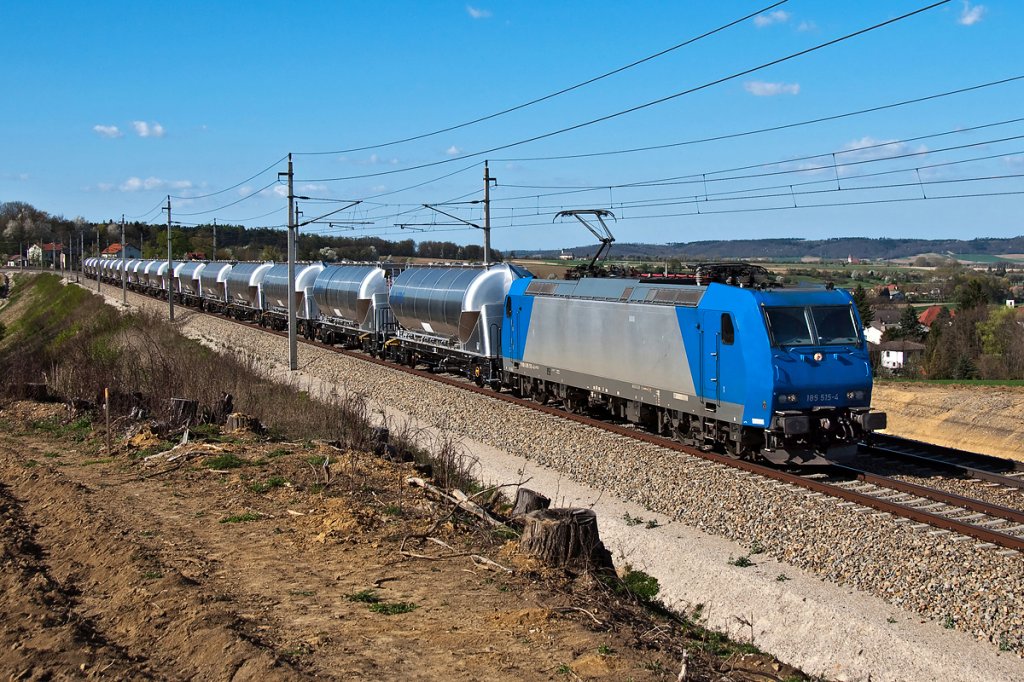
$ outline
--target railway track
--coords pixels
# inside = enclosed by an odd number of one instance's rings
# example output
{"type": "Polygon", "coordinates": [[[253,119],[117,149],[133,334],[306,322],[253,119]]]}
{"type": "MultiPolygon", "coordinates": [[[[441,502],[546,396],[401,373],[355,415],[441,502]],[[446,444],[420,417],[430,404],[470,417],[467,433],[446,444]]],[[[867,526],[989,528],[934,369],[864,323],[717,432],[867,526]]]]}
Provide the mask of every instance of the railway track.
{"type": "Polygon", "coordinates": [[[861,451],[877,456],[911,463],[932,469],[954,472],[957,475],[1004,486],[1008,488],[1024,489],[1024,463],[922,442],[885,434],[872,434],[870,441],[861,444],[861,451]]]}
{"type": "MultiPolygon", "coordinates": [[[[364,353],[327,345],[299,337],[299,341],[312,347],[330,351],[461,389],[583,424],[713,462],[719,465],[744,471],[791,486],[838,498],[857,506],[874,509],[946,532],[977,539],[991,547],[1002,547],[1019,552],[1024,551],[1024,513],[1017,510],[837,464],[832,471],[844,480],[832,482],[820,473],[794,473],[692,447],[628,426],[605,421],[475,385],[467,380],[384,361],[364,353]]],[[[287,338],[287,333],[266,328],[254,323],[216,316],[253,329],[287,338]]],[[[191,308],[193,312],[207,313],[191,308]]]]}

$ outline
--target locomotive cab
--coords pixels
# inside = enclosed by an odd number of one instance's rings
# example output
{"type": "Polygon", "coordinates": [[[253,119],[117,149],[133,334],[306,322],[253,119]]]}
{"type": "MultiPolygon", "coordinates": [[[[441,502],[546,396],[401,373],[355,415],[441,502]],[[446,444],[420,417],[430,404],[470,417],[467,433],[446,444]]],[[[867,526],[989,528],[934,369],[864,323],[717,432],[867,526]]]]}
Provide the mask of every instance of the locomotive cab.
{"type": "Polygon", "coordinates": [[[872,379],[871,367],[857,312],[847,293],[827,290],[808,290],[806,295],[777,302],[769,293],[760,303],[773,371],[771,395],[763,400],[771,406],[771,415],[765,433],[764,458],[780,463],[815,464],[854,453],[857,441],[870,431],[886,428],[886,414],[870,410],[872,379]]]}

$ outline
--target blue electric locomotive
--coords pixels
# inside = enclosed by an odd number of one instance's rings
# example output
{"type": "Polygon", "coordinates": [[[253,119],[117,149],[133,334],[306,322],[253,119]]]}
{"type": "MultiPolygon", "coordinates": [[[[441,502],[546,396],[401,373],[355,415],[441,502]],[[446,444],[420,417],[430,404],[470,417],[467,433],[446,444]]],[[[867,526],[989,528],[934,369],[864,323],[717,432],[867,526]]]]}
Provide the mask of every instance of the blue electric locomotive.
{"type": "Polygon", "coordinates": [[[857,312],[848,292],[824,287],[775,289],[756,282],[749,265],[739,274],[683,283],[673,280],[582,279],[578,281],[554,281],[529,278],[513,281],[506,299],[502,332],[503,384],[515,392],[542,401],[557,399],[574,412],[601,406],[613,416],[702,447],[717,447],[741,457],[761,456],[775,463],[816,464],[851,452],[864,433],[885,427],[885,414],[870,410],[872,372],[857,312]]]}

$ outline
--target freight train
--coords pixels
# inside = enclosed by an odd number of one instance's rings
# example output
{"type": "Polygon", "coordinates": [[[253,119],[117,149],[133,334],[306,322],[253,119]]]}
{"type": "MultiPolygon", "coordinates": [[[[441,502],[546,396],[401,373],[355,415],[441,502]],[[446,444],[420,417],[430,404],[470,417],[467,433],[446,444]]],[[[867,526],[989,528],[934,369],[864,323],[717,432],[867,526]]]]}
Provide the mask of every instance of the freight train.
{"type": "Polygon", "coordinates": [[[585,278],[572,281],[542,280],[514,264],[408,266],[389,263],[297,264],[294,289],[288,289],[287,265],[270,263],[126,261],[91,258],[83,264],[87,275],[120,284],[124,272],[130,288],[276,329],[286,329],[288,298],[294,297],[299,335],[356,350],[398,363],[460,374],[477,383],[542,402],[557,402],[571,412],[598,412],[699,447],[727,452],[733,456],[793,465],[820,464],[852,453],[864,435],[886,427],[886,414],[871,409],[872,371],[858,313],[848,292],[828,286],[782,288],[772,283],[765,269],[747,264],[703,264],[690,276],[644,276],[628,279],[585,278]]]}

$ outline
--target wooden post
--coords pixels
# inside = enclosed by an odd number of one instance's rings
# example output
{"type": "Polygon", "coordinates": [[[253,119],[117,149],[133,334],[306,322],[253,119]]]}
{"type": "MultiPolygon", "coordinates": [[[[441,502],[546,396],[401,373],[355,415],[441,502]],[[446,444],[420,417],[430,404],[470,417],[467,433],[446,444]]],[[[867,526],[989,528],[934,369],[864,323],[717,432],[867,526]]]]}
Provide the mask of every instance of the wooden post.
{"type": "Polygon", "coordinates": [[[104,407],[106,422],[106,446],[108,457],[112,452],[111,442],[110,419],[109,386],[104,388],[104,407]]]}

